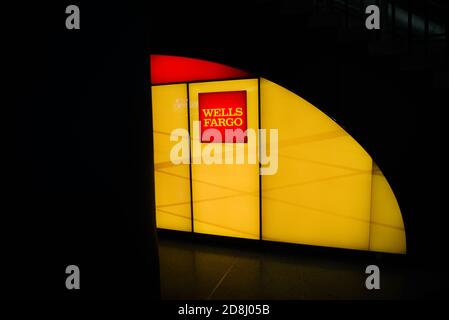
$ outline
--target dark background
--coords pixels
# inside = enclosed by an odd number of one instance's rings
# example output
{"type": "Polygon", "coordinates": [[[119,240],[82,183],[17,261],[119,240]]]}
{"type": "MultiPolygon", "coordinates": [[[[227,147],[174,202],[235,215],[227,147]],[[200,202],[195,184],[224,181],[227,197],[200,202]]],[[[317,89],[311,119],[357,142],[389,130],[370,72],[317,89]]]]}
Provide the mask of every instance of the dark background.
{"type": "MultiPolygon", "coordinates": [[[[276,82],[297,93],[336,120],[368,151],[387,177],[401,205],[407,236],[408,253],[404,267],[411,265],[429,269],[443,269],[447,249],[446,168],[446,128],[444,116],[448,105],[447,89],[438,78],[439,70],[447,70],[447,58],[435,68],[419,67],[434,58],[420,51],[407,50],[384,54],[372,49],[372,45],[382,47],[382,34],[364,32],[360,37],[346,39],[340,24],[334,25],[317,13],[309,0],[298,6],[295,1],[251,1],[193,2],[165,2],[156,4],[70,2],[51,5],[23,3],[2,8],[6,29],[4,45],[7,84],[2,105],[8,140],[12,141],[11,150],[4,153],[9,162],[4,168],[5,198],[2,213],[2,292],[9,296],[48,297],[159,297],[157,246],[153,214],[152,146],[149,71],[149,53],[161,53],[202,58],[238,67],[276,82]],[[70,264],[79,265],[82,274],[80,291],[65,289],[65,267],[70,264]],[[65,29],[65,7],[77,3],[81,12],[81,30],[65,29]]],[[[445,283],[434,283],[434,295],[441,295],[445,283]]]]}

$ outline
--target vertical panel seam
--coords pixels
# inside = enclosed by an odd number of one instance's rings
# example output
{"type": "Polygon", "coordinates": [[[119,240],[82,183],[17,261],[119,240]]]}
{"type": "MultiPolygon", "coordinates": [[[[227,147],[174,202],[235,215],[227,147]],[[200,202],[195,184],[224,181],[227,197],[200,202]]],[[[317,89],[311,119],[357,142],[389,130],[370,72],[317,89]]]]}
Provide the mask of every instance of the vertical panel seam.
{"type": "Polygon", "coordinates": [[[193,198],[192,177],[192,160],[191,139],[190,108],[190,90],[189,83],[186,83],[187,96],[186,94],[187,99],[186,104],[187,102],[187,109],[186,107],[187,112],[188,126],[189,140],[188,138],[189,144],[189,177],[190,197],[190,201],[191,223],[191,232],[194,233],[194,224],[193,203],[193,198]]]}

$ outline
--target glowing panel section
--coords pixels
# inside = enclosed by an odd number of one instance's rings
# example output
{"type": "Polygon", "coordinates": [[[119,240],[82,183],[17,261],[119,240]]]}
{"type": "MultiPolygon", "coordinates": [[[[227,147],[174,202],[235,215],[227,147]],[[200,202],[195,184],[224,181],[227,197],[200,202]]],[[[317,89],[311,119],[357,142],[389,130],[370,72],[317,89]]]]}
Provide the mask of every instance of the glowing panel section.
{"type": "Polygon", "coordinates": [[[370,157],[361,146],[339,126],[322,112],[300,97],[268,80],[261,79],[261,124],[262,128],[279,130],[279,166],[277,174],[270,176],[262,176],[262,238],[268,240],[364,250],[369,250],[372,161],[370,157]]]}
{"type": "Polygon", "coordinates": [[[371,216],[370,246],[370,250],[381,252],[399,253],[406,254],[406,240],[403,222],[399,206],[393,193],[386,179],[378,167],[374,164],[373,169],[371,216]]]}
{"type": "Polygon", "coordinates": [[[254,130],[258,130],[258,81],[254,79],[248,80],[239,80],[197,83],[189,85],[191,138],[192,160],[201,164],[192,164],[192,184],[194,231],[200,233],[255,239],[259,239],[259,168],[257,162],[252,164],[248,163],[248,153],[251,138],[256,141],[254,145],[257,151],[257,143],[256,136],[248,135],[248,143],[201,143],[199,135],[199,128],[195,129],[193,121],[199,121],[199,95],[204,93],[221,92],[246,91],[247,119],[247,127],[254,130]],[[208,153],[223,164],[206,164],[203,160],[208,153]],[[237,152],[245,157],[243,163],[237,163],[237,152]],[[233,155],[232,162],[227,164],[225,155],[230,155],[229,151],[233,155]]]}
{"type": "Polygon", "coordinates": [[[198,59],[165,55],[150,55],[151,71],[151,82],[154,84],[161,84],[198,81],[228,79],[249,77],[250,76],[247,72],[221,64],[198,59]]]}
{"type": "Polygon", "coordinates": [[[174,165],[170,160],[170,151],[177,141],[170,141],[170,134],[172,130],[179,128],[188,130],[187,89],[187,84],[180,84],[176,85],[152,86],[152,110],[153,118],[155,193],[156,201],[156,217],[157,227],[161,228],[184,231],[191,231],[190,179],[189,168],[189,164],[182,164],[174,165]]]}
{"type": "Polygon", "coordinates": [[[406,238],[401,212],[394,194],[385,177],[362,147],[335,122],[308,102],[291,92],[265,79],[248,79],[202,82],[198,81],[249,77],[249,73],[219,64],[196,59],[158,55],[151,55],[151,79],[153,84],[160,84],[152,87],[152,104],[154,136],[154,166],[157,227],[168,229],[226,236],[323,246],[406,254],[406,238]],[[277,174],[261,176],[262,184],[259,191],[259,165],[257,161],[249,162],[250,154],[259,150],[257,136],[259,117],[262,129],[278,129],[279,145],[275,150],[267,150],[270,156],[277,154],[279,161],[277,174]],[[185,163],[174,165],[170,160],[170,155],[179,141],[170,141],[170,133],[175,129],[184,129],[185,135],[190,129],[190,154],[184,153],[185,163]],[[227,138],[225,129],[248,129],[248,133],[227,138]],[[224,140],[217,141],[205,135],[206,129],[215,129],[224,140]],[[196,83],[172,84],[192,81],[196,83]]]}

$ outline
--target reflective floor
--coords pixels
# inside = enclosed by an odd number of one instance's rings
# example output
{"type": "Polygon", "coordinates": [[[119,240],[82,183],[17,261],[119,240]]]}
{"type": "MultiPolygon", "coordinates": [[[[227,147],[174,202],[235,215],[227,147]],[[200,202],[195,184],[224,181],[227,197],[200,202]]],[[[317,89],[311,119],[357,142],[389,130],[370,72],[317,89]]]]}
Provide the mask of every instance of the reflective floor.
{"type": "Polygon", "coordinates": [[[442,271],[434,272],[408,267],[401,259],[392,261],[382,256],[372,254],[361,257],[356,253],[326,252],[312,252],[301,247],[285,250],[281,248],[262,248],[258,246],[241,246],[234,244],[216,243],[201,239],[201,241],[182,237],[159,235],[159,245],[161,284],[161,294],[163,299],[403,299],[438,296],[434,285],[440,283],[441,277],[445,277],[442,271]],[[365,285],[365,267],[370,264],[378,265],[381,272],[381,290],[366,290],[365,285]]]}

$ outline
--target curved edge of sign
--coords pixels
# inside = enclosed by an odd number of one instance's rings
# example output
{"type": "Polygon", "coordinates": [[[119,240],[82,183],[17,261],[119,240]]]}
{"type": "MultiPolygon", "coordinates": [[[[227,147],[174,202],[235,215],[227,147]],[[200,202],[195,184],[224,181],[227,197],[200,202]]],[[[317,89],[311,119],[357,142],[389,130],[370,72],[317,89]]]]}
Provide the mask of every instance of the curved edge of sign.
{"type": "MultiPolygon", "coordinates": [[[[295,93],[275,83],[259,77],[259,120],[261,129],[276,129],[279,133],[279,142],[276,151],[279,163],[276,174],[261,176],[260,193],[261,205],[260,232],[262,240],[296,243],[310,245],[402,254],[406,254],[406,235],[401,211],[393,191],[384,175],[370,156],[359,143],[331,118],[295,93]]],[[[151,72],[153,108],[153,120],[155,139],[155,179],[164,190],[156,188],[157,197],[167,202],[174,201],[181,205],[169,207],[172,211],[157,205],[158,227],[186,231],[194,231],[189,181],[195,180],[191,175],[188,165],[167,167],[170,142],[165,139],[171,127],[187,127],[189,107],[184,101],[188,101],[188,83],[250,78],[255,77],[244,71],[213,62],[190,58],[160,55],[151,55],[151,72]],[[188,192],[172,194],[171,186],[180,184],[188,192]],[[176,118],[171,113],[172,109],[177,111],[176,118]],[[167,108],[175,104],[176,108],[167,108]]]]}
{"type": "Polygon", "coordinates": [[[401,211],[396,198],[385,176],[362,146],[339,125],[316,107],[289,90],[266,79],[261,78],[261,128],[270,129],[279,128],[279,172],[273,176],[263,176],[262,183],[264,238],[268,240],[293,242],[305,244],[404,254],[406,253],[406,237],[401,211]]]}

